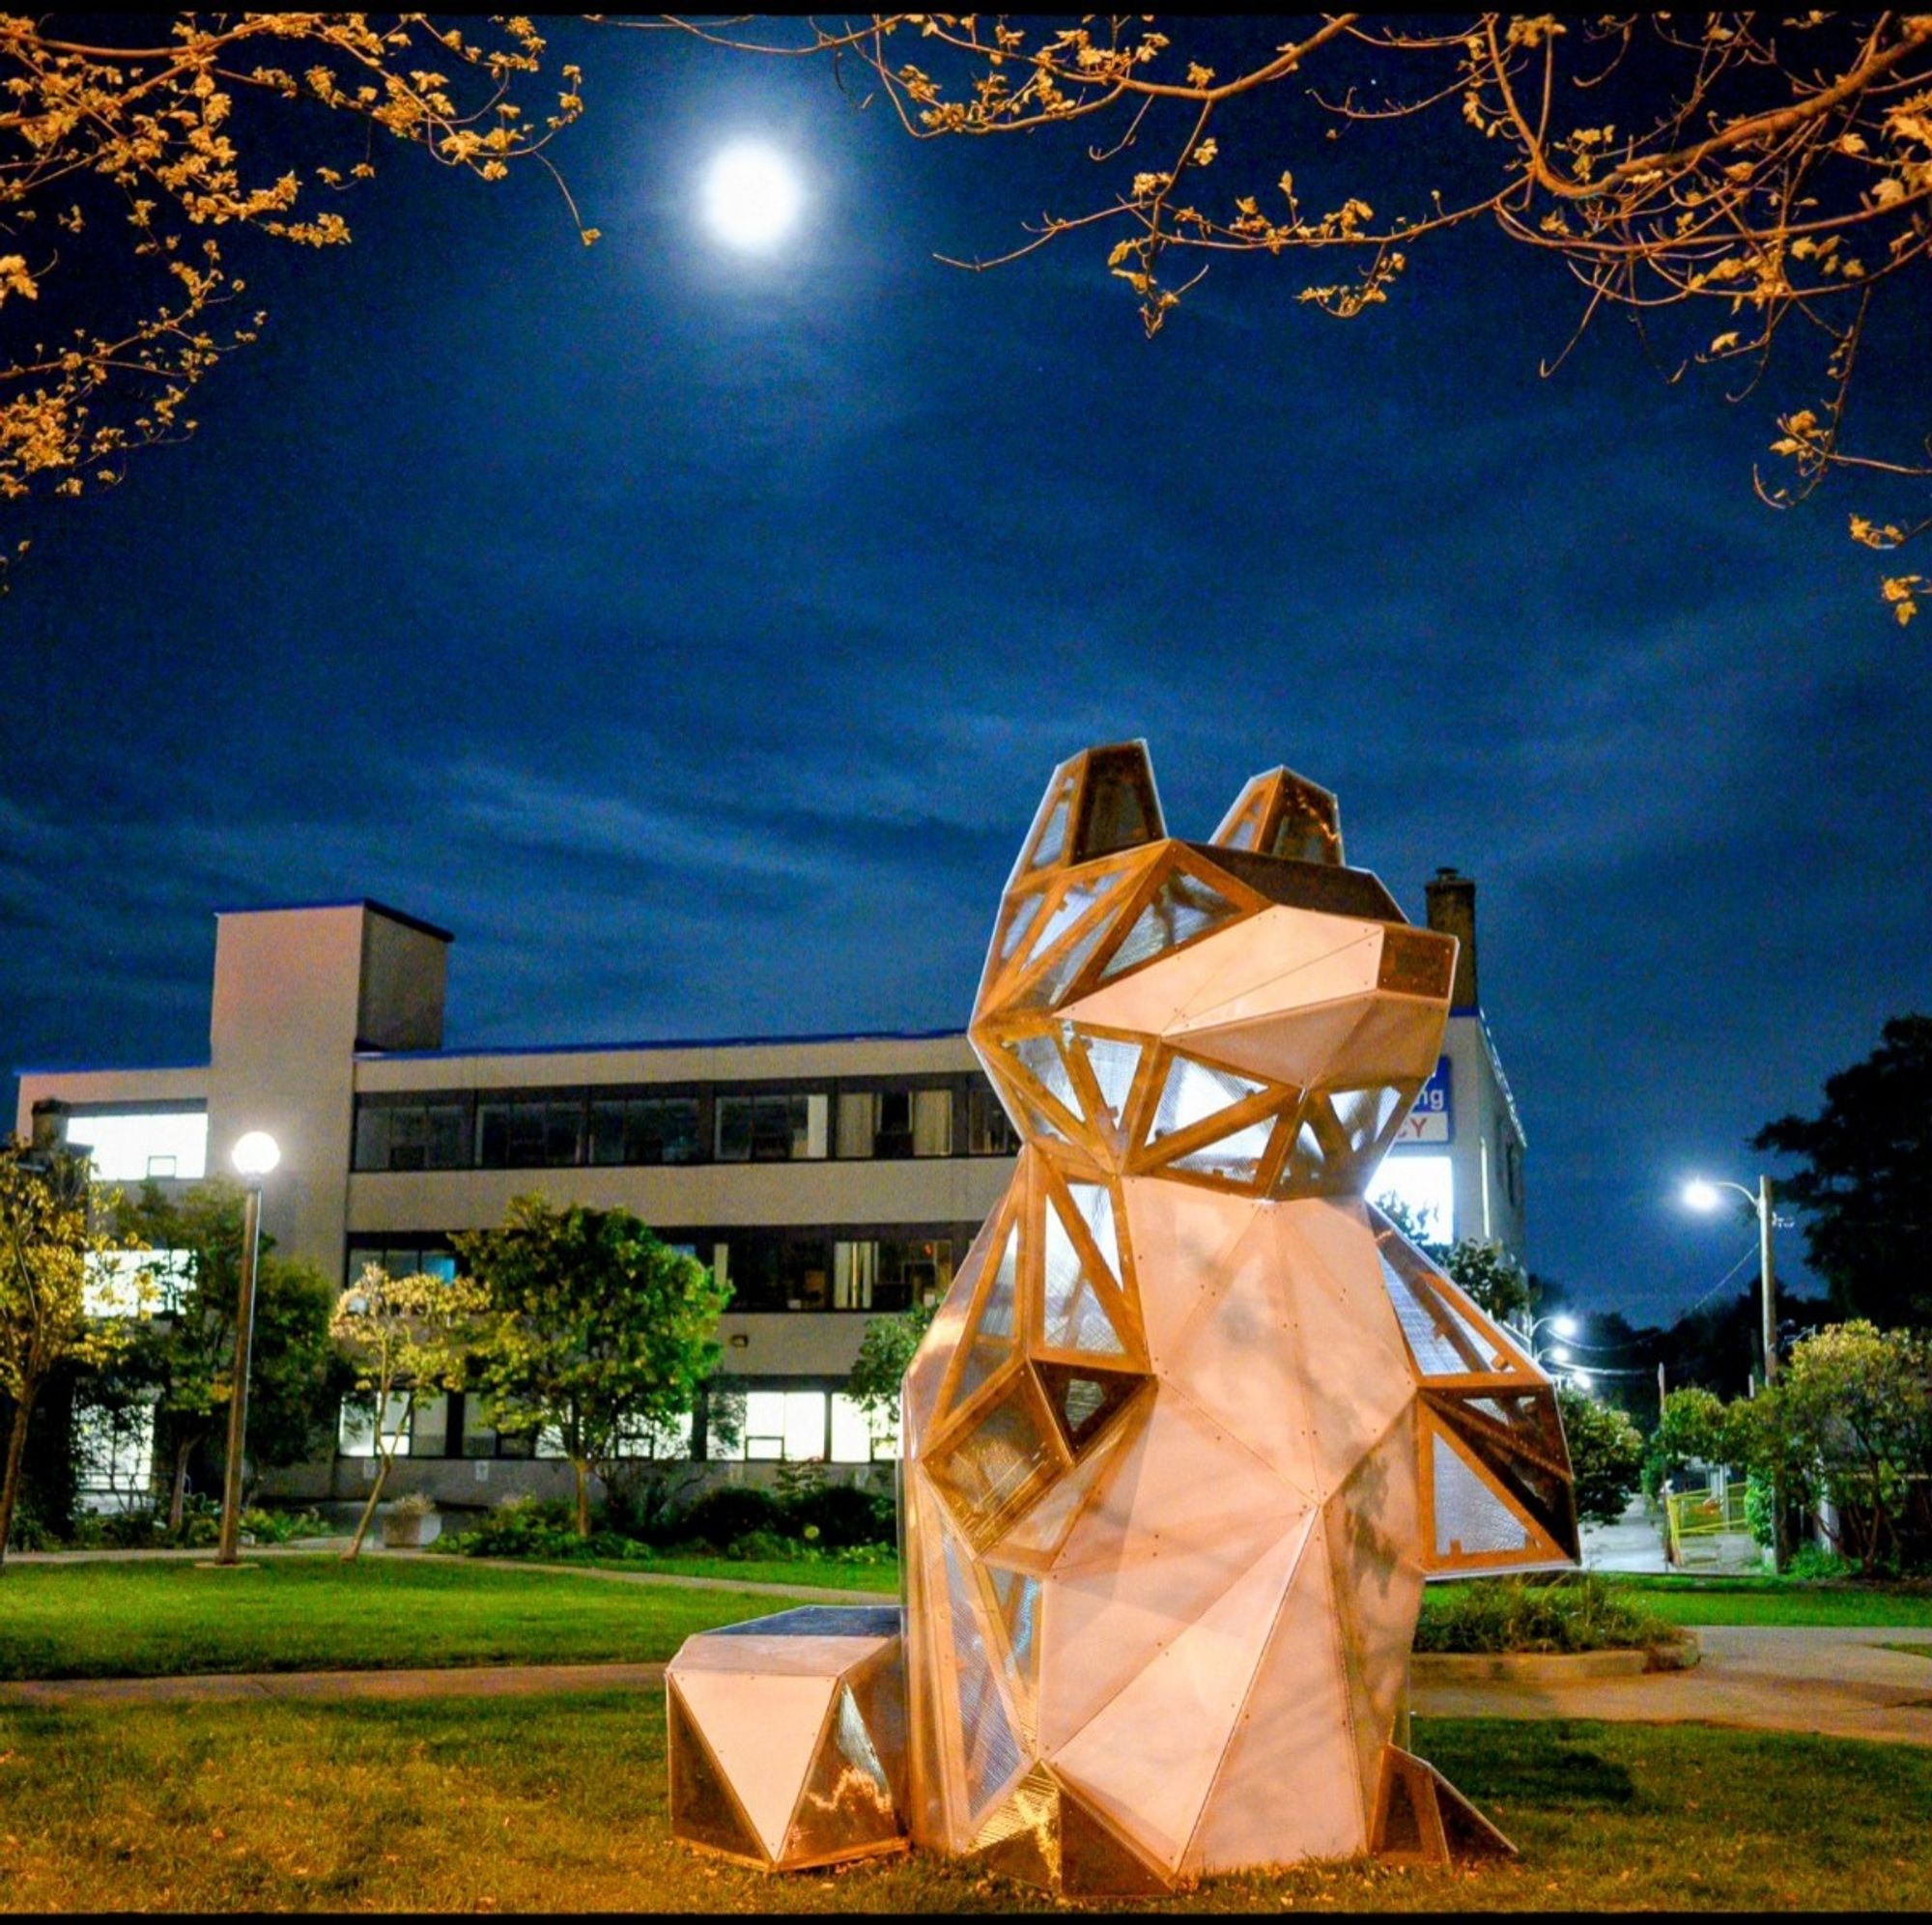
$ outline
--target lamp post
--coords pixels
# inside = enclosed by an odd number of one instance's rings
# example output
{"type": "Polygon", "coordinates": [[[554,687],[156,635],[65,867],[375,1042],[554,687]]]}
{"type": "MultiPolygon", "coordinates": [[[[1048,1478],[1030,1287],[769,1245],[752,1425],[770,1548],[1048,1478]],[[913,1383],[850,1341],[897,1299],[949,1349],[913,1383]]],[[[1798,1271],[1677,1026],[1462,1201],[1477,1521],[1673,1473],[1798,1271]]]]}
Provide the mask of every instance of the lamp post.
{"type": "MultiPolygon", "coordinates": [[[[1555,1313],[1535,1319],[1524,1334],[1533,1361],[1541,1367],[1543,1353],[1536,1348],[1536,1333],[1548,1324],[1559,1340],[1575,1340],[1580,1331],[1576,1317],[1566,1313],[1555,1313]]],[[[1568,1364],[1567,1354],[1560,1354],[1553,1345],[1549,1353],[1559,1364],[1568,1364]]]]}
{"type": "MultiPolygon", "coordinates": [[[[1685,1185],[1682,1196],[1688,1207],[1707,1213],[1720,1204],[1720,1191],[1729,1190],[1744,1199],[1756,1214],[1759,1236],[1762,1341],[1765,1383],[1768,1389],[1777,1380],[1776,1291],[1773,1241],[1775,1223],[1773,1186],[1768,1175],[1760,1174],[1755,1193],[1733,1180],[1694,1178],[1685,1185]]],[[[1774,1480],[1774,1530],[1772,1553],[1774,1572],[1781,1571],[1784,1564],[1784,1526],[1781,1480],[1774,1480]]]]}
{"type": "Polygon", "coordinates": [[[250,1371],[260,1219],[262,1181],[279,1161],[279,1147],[266,1132],[254,1131],[244,1134],[234,1147],[233,1162],[244,1184],[244,1207],[236,1322],[236,1344],[228,1429],[219,1544],[215,1564],[233,1567],[237,1559],[247,1394],[250,1371]]]}

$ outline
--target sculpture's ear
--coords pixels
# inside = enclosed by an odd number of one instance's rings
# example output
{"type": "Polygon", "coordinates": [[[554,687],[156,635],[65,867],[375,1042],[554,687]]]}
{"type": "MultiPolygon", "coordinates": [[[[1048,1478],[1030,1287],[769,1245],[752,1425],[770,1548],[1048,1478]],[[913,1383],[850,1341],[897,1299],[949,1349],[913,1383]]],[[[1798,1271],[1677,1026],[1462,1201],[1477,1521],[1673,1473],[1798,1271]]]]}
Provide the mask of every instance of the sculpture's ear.
{"type": "Polygon", "coordinates": [[[1251,778],[1210,840],[1216,846],[1302,861],[1342,866],[1344,859],[1338,802],[1334,794],[1281,766],[1251,778]]]}
{"type": "Polygon", "coordinates": [[[1166,833],[1145,742],[1139,741],[1087,750],[1056,768],[1008,888],[1011,889],[1028,876],[1080,863],[1163,838],[1166,833]]]}

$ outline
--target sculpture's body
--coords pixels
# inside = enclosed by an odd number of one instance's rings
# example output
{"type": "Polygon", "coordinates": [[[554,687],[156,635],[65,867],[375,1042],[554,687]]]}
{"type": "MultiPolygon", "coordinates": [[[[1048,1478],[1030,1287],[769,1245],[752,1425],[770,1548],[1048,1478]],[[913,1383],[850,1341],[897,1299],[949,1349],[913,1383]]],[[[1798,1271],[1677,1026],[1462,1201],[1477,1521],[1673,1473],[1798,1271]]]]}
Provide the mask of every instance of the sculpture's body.
{"type": "Polygon", "coordinates": [[[1343,867],[1333,798],[1281,770],[1251,783],[1208,846],[1166,840],[1145,752],[1137,746],[1092,750],[1057,770],[1003,902],[972,1025],[974,1045],[1026,1140],[1012,1186],[980,1233],[906,1376],[902,1441],[908,1757],[895,1798],[914,1840],[1076,1892],[1153,1891],[1202,1872],[1305,1858],[1508,1848],[1399,1742],[1408,1653],[1425,1575],[1566,1563],[1576,1556],[1567,1459],[1550,1387],[1523,1354],[1360,1197],[1437,1057],[1454,966],[1454,940],[1409,927],[1374,876],[1343,867]]]}

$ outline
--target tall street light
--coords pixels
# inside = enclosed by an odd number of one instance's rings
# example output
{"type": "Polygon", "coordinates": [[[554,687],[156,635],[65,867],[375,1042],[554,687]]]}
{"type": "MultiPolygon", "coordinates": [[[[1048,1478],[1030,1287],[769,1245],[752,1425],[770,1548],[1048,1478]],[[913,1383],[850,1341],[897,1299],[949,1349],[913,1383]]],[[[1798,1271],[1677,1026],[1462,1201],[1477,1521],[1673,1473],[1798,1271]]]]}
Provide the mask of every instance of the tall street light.
{"type": "MultiPolygon", "coordinates": [[[[1764,1379],[1768,1389],[1777,1379],[1777,1356],[1773,1233],[1775,1223],[1772,1183],[1768,1175],[1760,1174],[1756,1193],[1734,1181],[1694,1178],[1686,1184],[1681,1196],[1688,1206],[1702,1213],[1712,1211],[1721,1204],[1720,1191],[1728,1190],[1743,1198],[1756,1213],[1759,1235],[1761,1301],[1761,1331],[1764,1361],[1764,1379]]],[[[1774,1521],[1772,1564],[1775,1572],[1782,1570],[1784,1563],[1784,1527],[1781,1480],[1774,1480],[1774,1521]]]]}
{"type": "MultiPolygon", "coordinates": [[[[1580,1327],[1577,1318],[1568,1313],[1555,1313],[1535,1319],[1524,1334],[1531,1351],[1532,1361],[1540,1366],[1544,1354],[1536,1348],[1536,1333],[1547,1325],[1551,1328],[1558,1339],[1567,1341],[1576,1339],[1579,1334],[1580,1327]]],[[[1567,1354],[1560,1354],[1553,1346],[1549,1353],[1558,1363],[1568,1363],[1567,1354]]]]}
{"type": "Polygon", "coordinates": [[[250,1372],[263,1179],[278,1165],[279,1149],[272,1137],[259,1130],[245,1133],[236,1144],[232,1160],[244,1184],[244,1208],[236,1323],[236,1344],[228,1428],[223,1497],[216,1565],[233,1566],[237,1563],[247,1395],[250,1372]]]}

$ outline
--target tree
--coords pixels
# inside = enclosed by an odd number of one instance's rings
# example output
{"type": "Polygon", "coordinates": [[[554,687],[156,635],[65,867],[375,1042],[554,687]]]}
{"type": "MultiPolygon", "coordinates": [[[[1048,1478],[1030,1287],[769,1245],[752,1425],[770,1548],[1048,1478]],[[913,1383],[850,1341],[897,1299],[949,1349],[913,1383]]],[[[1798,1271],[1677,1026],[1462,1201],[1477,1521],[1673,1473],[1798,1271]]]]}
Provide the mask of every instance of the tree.
{"type": "Polygon", "coordinates": [[[1647,1487],[1655,1488],[1693,1461],[1743,1467],[1749,1458],[1734,1412],[1741,1406],[1728,1404],[1713,1392],[1695,1385],[1669,1392],[1646,1453],[1644,1466],[1647,1487]]]}
{"type": "Polygon", "coordinates": [[[1879,1045],[1867,1058],[1826,1080],[1824,1106],[1816,1117],[1785,1116],[1764,1126],[1752,1146],[1804,1159],[1804,1167],[1781,1184],[1781,1196],[1806,1214],[1806,1258],[1828,1284],[1833,1304],[1840,1315],[1886,1324],[1932,1325],[1932,1285],[1918,1255],[1932,1225],[1932,1016],[1911,1014],[1885,1023],[1879,1045]]]}
{"type": "Polygon", "coordinates": [[[344,1560],[355,1559],[381,1498],[401,1437],[407,1434],[415,1401],[462,1387],[468,1354],[482,1337],[487,1295],[475,1283],[464,1278],[446,1279],[420,1273],[395,1278],[372,1261],[364,1264],[359,1280],[342,1292],[330,1322],[330,1333],[343,1348],[354,1371],[355,1387],[373,1401],[377,1474],[344,1560]]]}
{"type": "Polygon", "coordinates": [[[1579,1520],[1607,1524],[1619,1520],[1638,1487],[1644,1456],[1644,1441],[1628,1414],[1559,1382],[1556,1395],[1573,1471],[1575,1503],[1579,1520]]]}
{"type": "MultiPolygon", "coordinates": [[[[1023,15],[873,15],[833,26],[809,18],[759,29],[671,21],[687,33],[745,51],[859,65],[913,138],[990,137],[1073,128],[1103,179],[1083,209],[1043,214],[1021,245],[952,266],[993,268],[1074,234],[1113,239],[1105,268],[1134,294],[1147,333],[1156,334],[1216,256],[1249,252],[1306,267],[1297,298],[1344,320],[1387,301],[1417,249],[1481,222],[1570,272],[1578,290],[1575,342],[1600,315],[1624,312],[1680,374],[1692,364],[1724,368],[1739,397],[1757,388],[1781,340],[1803,356],[1817,386],[1807,406],[1782,407],[1770,451],[1791,465],[1789,485],[1757,488],[1773,505],[1789,506],[1841,469],[1888,495],[1903,480],[1918,516],[1853,515],[1853,540],[1891,551],[1932,524],[1921,504],[1932,442],[1881,405],[1857,446],[1846,438],[1854,378],[1873,314],[1921,303],[1932,219],[1932,15],[1813,12],[1798,14],[1468,15],[1452,21],[1341,14],[1283,23],[1144,15],[1083,16],[1065,26],[1023,15]]],[[[1900,622],[1913,618],[1925,576],[1888,576],[1881,590],[1900,622]]]]}
{"type": "Polygon", "coordinates": [[[0,360],[0,496],[20,497],[43,487],[63,495],[120,481],[132,450],[191,435],[190,393],[230,351],[254,340],[267,316],[221,320],[246,288],[229,256],[239,230],[313,249],[347,244],[352,230],[330,203],[374,173],[377,131],[420,148],[439,163],[493,182],[531,159],[582,112],[579,70],[564,65],[555,112],[535,120],[510,98],[511,85],[539,75],[547,44],[527,19],[493,20],[475,38],[428,14],[401,14],[379,26],[368,15],[298,14],[107,17],[89,30],[110,36],[105,45],[61,39],[43,19],[0,15],[0,70],[8,97],[0,120],[0,307],[12,328],[0,360]],[[360,137],[336,146],[323,129],[343,115],[360,124],[360,137]]]}
{"type": "Polygon", "coordinates": [[[1755,1471],[1778,1480],[1789,1498],[1814,1505],[1823,1496],[1835,1510],[1839,1551],[1871,1566],[1895,1562],[1905,1545],[1932,1534],[1932,1339],[1917,1331],[1881,1331],[1868,1321],[1854,1320],[1817,1332],[1792,1346],[1778,1384],[1750,1402],[1742,1415],[1755,1471]]]}
{"type": "Polygon", "coordinates": [[[497,1428],[511,1433],[554,1430],[575,1476],[577,1533],[589,1536],[589,1481],[639,1443],[681,1420],[722,1354],[712,1333],[731,1292],[698,1260],[669,1248],[630,1212],[573,1205],[558,1209],[534,1193],[513,1199],[502,1230],[457,1233],[452,1240],[499,1320],[477,1363],[477,1378],[497,1428]]]}
{"type": "MultiPolygon", "coordinates": [[[[140,1327],[101,1389],[111,1401],[134,1393],[153,1399],[157,1456],[168,1465],[168,1528],[182,1527],[190,1461],[222,1433],[231,1397],[243,1222],[243,1190],[229,1179],[215,1177],[172,1200],[151,1181],[119,1214],[119,1235],[148,1250],[147,1270],[156,1315],[140,1327]]],[[[261,1237],[249,1390],[249,1456],[260,1464],[301,1462],[330,1430],[345,1383],[329,1332],[333,1293],[319,1268],[274,1256],[272,1237],[261,1237]]]]}
{"type": "Polygon", "coordinates": [[[1463,1238],[1450,1249],[1443,1265],[1452,1280],[1493,1319],[1526,1329],[1536,1301],[1532,1283],[1520,1261],[1501,1243],[1463,1238]]]}
{"type": "Polygon", "coordinates": [[[27,1432],[37,1400],[53,1372],[64,1363],[91,1368],[117,1353],[127,1339],[126,1318],[97,1314],[101,1309],[139,1310],[138,1286],[127,1304],[90,1303],[90,1291],[115,1288],[102,1264],[114,1240],[97,1224],[84,1158],[9,1139],[0,1143],[0,1386],[11,1405],[4,1472],[0,1474],[0,1570],[17,1501],[27,1432]]]}
{"type": "Polygon", "coordinates": [[[902,1382],[913,1357],[935,1317],[939,1304],[935,1301],[915,1304],[895,1314],[867,1319],[859,1351],[845,1387],[845,1393],[864,1412],[875,1444],[897,1430],[900,1425],[902,1382]]]}

